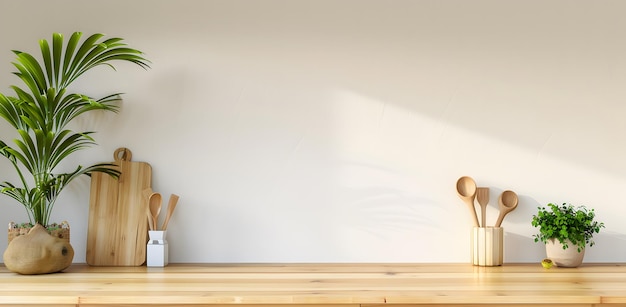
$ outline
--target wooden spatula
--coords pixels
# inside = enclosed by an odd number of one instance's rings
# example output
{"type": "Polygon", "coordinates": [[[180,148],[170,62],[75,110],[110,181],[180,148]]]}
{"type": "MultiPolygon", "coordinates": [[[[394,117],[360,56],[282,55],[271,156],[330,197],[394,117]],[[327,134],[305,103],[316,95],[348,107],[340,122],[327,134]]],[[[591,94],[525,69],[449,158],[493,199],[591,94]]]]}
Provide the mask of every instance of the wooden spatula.
{"type": "Polygon", "coordinates": [[[487,187],[478,187],[477,190],[476,198],[481,208],[481,227],[486,227],[486,214],[487,206],[489,202],[489,188],[487,187]]]}
{"type": "Polygon", "coordinates": [[[179,196],[175,194],[171,194],[169,200],[167,211],[167,214],[164,222],[162,226],[162,230],[167,230],[167,228],[170,218],[171,217],[176,206],[179,198],[179,196]]]}

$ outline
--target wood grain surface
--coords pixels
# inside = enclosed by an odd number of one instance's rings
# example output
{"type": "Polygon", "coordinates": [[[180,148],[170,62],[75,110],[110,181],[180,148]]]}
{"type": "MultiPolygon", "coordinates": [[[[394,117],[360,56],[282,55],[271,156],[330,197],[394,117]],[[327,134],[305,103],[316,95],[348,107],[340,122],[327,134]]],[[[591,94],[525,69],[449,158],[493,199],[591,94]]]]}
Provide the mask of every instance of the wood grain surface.
{"type": "Polygon", "coordinates": [[[97,267],[75,264],[60,274],[25,276],[12,273],[0,266],[0,305],[75,306],[181,306],[185,305],[204,306],[250,305],[277,306],[364,306],[507,306],[513,304],[517,306],[626,306],[626,264],[585,264],[578,268],[554,268],[547,270],[537,264],[509,264],[499,267],[480,267],[467,264],[196,264],[171,264],[163,268],[131,267],[97,267]]]}
{"type": "Polygon", "coordinates": [[[121,173],[119,180],[103,173],[93,173],[91,177],[90,201],[86,257],[86,261],[89,265],[98,266],[140,266],[146,261],[146,246],[148,238],[147,202],[143,194],[144,189],[151,187],[151,167],[148,163],[131,161],[131,152],[126,148],[119,148],[114,154],[115,164],[119,166],[121,173]]]}

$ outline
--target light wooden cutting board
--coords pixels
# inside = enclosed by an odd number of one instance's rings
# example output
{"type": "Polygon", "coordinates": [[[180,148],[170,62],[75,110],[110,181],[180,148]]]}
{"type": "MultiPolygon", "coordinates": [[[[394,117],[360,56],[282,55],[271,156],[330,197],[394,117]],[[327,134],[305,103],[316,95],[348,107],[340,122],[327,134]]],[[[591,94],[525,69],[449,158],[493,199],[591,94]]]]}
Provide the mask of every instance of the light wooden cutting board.
{"type": "Polygon", "coordinates": [[[128,148],[119,148],[114,152],[115,164],[120,167],[121,174],[118,180],[104,173],[92,173],[91,180],[89,218],[87,243],[86,260],[89,265],[96,266],[139,266],[145,263],[148,228],[147,213],[148,203],[143,194],[143,190],[151,187],[151,167],[148,163],[131,161],[132,154],[128,148]]]}

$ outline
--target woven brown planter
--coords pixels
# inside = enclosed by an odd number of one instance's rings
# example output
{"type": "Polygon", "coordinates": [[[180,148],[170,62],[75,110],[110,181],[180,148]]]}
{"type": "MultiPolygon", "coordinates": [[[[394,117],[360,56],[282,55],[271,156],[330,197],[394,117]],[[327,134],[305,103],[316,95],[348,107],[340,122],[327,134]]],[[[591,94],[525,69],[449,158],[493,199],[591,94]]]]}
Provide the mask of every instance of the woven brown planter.
{"type": "MultiPolygon", "coordinates": [[[[70,243],[70,227],[68,222],[65,221],[59,224],[55,223],[48,226],[47,229],[48,233],[53,236],[64,240],[70,243]]],[[[33,225],[29,223],[18,224],[13,222],[10,222],[8,228],[8,244],[15,238],[22,235],[26,234],[32,229],[33,225]]]]}

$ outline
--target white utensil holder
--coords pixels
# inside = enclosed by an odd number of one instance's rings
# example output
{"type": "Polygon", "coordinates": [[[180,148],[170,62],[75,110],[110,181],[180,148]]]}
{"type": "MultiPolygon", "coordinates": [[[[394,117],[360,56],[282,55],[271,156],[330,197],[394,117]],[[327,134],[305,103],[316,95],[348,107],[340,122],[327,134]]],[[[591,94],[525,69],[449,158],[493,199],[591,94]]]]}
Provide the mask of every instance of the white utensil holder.
{"type": "Polygon", "coordinates": [[[148,267],[165,267],[168,263],[168,244],[166,238],[166,233],[165,229],[160,231],[149,231],[149,240],[147,244],[147,249],[146,253],[147,259],[146,263],[148,267]]]}
{"type": "Polygon", "coordinates": [[[503,264],[503,241],[504,233],[502,227],[473,227],[472,232],[471,254],[472,264],[479,266],[499,266],[503,264]]]}

